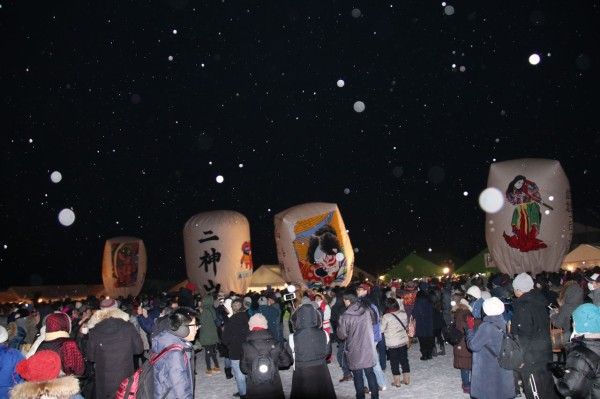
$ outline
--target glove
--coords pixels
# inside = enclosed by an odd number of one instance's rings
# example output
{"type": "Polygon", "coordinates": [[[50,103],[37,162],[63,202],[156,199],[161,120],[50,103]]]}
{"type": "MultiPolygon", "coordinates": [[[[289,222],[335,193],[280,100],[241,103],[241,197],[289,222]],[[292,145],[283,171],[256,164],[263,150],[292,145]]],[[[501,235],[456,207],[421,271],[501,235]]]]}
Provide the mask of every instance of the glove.
{"type": "Polygon", "coordinates": [[[471,329],[475,328],[474,327],[474,317],[470,316],[469,315],[466,319],[468,328],[471,329]]]}
{"type": "Polygon", "coordinates": [[[547,369],[551,371],[554,376],[558,379],[564,378],[563,377],[565,373],[565,365],[559,362],[550,362],[548,363],[547,364],[547,369]]]}

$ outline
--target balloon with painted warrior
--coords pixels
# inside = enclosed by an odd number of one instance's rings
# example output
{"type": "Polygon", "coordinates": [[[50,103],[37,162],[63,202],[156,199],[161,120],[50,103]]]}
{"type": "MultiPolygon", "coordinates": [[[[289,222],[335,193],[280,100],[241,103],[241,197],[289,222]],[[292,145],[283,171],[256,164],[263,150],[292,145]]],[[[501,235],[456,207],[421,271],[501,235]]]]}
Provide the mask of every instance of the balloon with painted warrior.
{"type": "Polygon", "coordinates": [[[569,248],[572,236],[572,213],[569,181],[558,161],[543,159],[518,159],[509,161],[498,162],[491,165],[488,178],[488,188],[495,188],[501,191],[500,204],[493,210],[500,209],[496,212],[487,212],[485,230],[487,244],[494,262],[501,271],[510,275],[523,272],[530,272],[534,275],[542,271],[557,271],[569,248]]]}
{"type": "Polygon", "coordinates": [[[282,269],[282,273],[286,281],[310,287],[336,285],[347,285],[351,280],[354,261],[354,252],[345,226],[339,210],[336,204],[326,203],[307,203],[292,207],[275,215],[275,232],[278,260],[282,269]]]}
{"type": "Polygon", "coordinates": [[[134,237],[116,237],[107,240],[104,247],[102,274],[103,284],[107,295],[114,298],[119,296],[126,297],[129,295],[136,296],[139,294],[144,283],[147,270],[147,255],[145,246],[142,239],[134,237]]]}
{"type": "Polygon", "coordinates": [[[246,292],[251,281],[253,269],[249,222],[245,216],[235,211],[227,210],[218,210],[200,213],[190,218],[186,223],[183,230],[186,268],[188,278],[197,288],[203,294],[219,292],[229,293],[231,291],[242,294],[246,292]]]}

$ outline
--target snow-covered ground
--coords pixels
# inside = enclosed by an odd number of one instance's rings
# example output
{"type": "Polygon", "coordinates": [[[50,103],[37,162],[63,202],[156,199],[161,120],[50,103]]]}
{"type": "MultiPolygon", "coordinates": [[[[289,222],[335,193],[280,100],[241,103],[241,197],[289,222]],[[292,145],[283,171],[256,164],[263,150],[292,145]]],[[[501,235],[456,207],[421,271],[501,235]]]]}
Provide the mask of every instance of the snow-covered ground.
{"type": "MultiPolygon", "coordinates": [[[[452,346],[446,345],[446,356],[435,356],[432,360],[424,361],[419,360],[420,356],[419,345],[415,342],[409,351],[409,359],[411,370],[411,381],[410,385],[399,388],[391,386],[392,378],[389,362],[385,371],[387,383],[387,390],[379,393],[382,398],[394,398],[399,397],[420,399],[427,398],[466,399],[470,397],[462,392],[460,374],[459,370],[453,368],[452,346]]],[[[195,398],[210,399],[233,398],[233,394],[237,392],[237,387],[234,379],[227,380],[223,371],[206,377],[205,369],[204,351],[197,353],[197,369],[195,398]]],[[[338,382],[342,375],[341,369],[334,357],[329,369],[337,395],[338,399],[352,399],[356,398],[353,382],[338,382]]],[[[280,371],[285,394],[289,399],[293,369],[280,371]]],[[[221,368],[223,368],[223,358],[219,358],[221,368]]],[[[334,344],[334,355],[338,347],[334,344]]]]}

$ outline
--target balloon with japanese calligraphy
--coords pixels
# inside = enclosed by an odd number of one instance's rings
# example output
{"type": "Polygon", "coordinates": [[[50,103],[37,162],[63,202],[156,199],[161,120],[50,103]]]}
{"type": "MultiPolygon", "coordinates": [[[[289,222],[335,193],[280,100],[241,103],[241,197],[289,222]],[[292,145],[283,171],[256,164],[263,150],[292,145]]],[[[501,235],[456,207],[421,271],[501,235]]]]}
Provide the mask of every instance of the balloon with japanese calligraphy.
{"type": "Polygon", "coordinates": [[[282,273],[286,281],[310,287],[337,285],[345,286],[351,281],[354,261],[354,252],[340,212],[336,204],[328,203],[305,203],[288,209],[275,215],[275,232],[278,260],[282,269],[282,273]]]}
{"type": "Polygon", "coordinates": [[[134,237],[117,237],[106,240],[103,259],[102,274],[103,284],[107,295],[114,298],[121,296],[126,298],[128,295],[137,296],[139,293],[144,283],[147,271],[147,257],[145,245],[142,239],[134,237]]]}
{"type": "Polygon", "coordinates": [[[228,293],[232,291],[241,294],[246,292],[251,281],[253,269],[252,254],[250,242],[250,230],[247,218],[238,212],[227,210],[219,210],[200,213],[192,217],[185,223],[183,231],[186,268],[188,278],[202,294],[221,292],[228,293]]]}
{"type": "Polygon", "coordinates": [[[487,186],[501,191],[504,196],[503,204],[498,206],[498,212],[486,212],[485,233],[487,244],[495,265],[503,272],[512,275],[523,272],[530,272],[534,275],[543,271],[558,271],[570,245],[573,225],[569,181],[559,162],[554,160],[527,158],[494,163],[490,168],[487,186]]]}

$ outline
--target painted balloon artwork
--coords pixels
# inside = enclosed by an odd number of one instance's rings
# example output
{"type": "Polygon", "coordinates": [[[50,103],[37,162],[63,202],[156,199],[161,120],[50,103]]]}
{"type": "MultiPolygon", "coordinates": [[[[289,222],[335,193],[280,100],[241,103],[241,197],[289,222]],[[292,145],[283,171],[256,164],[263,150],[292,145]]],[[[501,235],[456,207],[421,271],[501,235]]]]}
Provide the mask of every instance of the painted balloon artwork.
{"type": "Polygon", "coordinates": [[[147,270],[147,258],[146,249],[143,240],[135,237],[117,237],[106,240],[104,251],[102,273],[103,283],[107,294],[112,297],[126,297],[129,295],[135,296],[139,294],[144,283],[147,270]]]}
{"type": "Polygon", "coordinates": [[[354,260],[354,255],[348,234],[337,205],[326,203],[308,203],[293,207],[275,215],[275,230],[278,258],[284,277],[287,281],[310,287],[334,285],[347,285],[351,279],[354,260]]]}
{"type": "Polygon", "coordinates": [[[536,274],[542,271],[555,271],[559,269],[562,261],[568,250],[571,242],[573,226],[570,189],[568,179],[558,161],[543,159],[518,159],[491,164],[488,178],[488,188],[494,188],[504,193],[505,199],[498,212],[487,212],[485,231],[487,244],[494,262],[501,271],[510,275],[522,272],[530,272],[536,274]]]}

